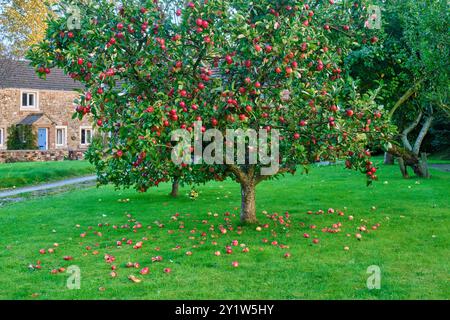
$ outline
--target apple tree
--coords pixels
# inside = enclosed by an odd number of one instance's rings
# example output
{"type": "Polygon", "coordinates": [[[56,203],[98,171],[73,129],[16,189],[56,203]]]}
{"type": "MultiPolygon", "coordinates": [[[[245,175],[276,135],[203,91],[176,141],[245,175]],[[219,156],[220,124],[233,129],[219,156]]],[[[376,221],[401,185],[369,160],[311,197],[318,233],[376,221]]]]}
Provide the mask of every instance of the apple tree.
{"type": "MultiPolygon", "coordinates": [[[[175,15],[168,14],[157,1],[123,0],[114,3],[106,0],[79,2],[80,14],[78,28],[68,30],[72,15],[64,9],[71,1],[62,0],[56,8],[58,13],[49,19],[46,38],[28,54],[38,73],[45,77],[45,70],[60,67],[87,88],[76,102],[76,117],[91,116],[99,131],[105,135],[105,141],[92,149],[88,156],[101,172],[107,173],[107,180],[123,186],[135,186],[142,191],[174,176],[187,183],[196,183],[229,177],[240,184],[242,197],[241,221],[251,223],[256,222],[256,186],[263,181],[288,173],[295,173],[298,167],[323,160],[345,159],[347,168],[358,170],[365,174],[369,182],[376,179],[376,169],[371,161],[369,146],[384,143],[390,139],[389,126],[381,108],[374,102],[376,91],[360,95],[358,89],[349,79],[342,62],[354,46],[370,45],[378,40],[374,30],[367,28],[366,1],[238,0],[223,1],[215,0],[191,1],[175,10],[175,15]],[[213,129],[224,134],[228,130],[258,130],[272,135],[268,142],[269,147],[277,146],[278,156],[270,156],[277,162],[279,170],[266,175],[262,162],[252,163],[249,155],[255,151],[248,146],[248,154],[243,162],[219,161],[213,164],[184,162],[178,164],[171,161],[174,149],[173,132],[181,129],[193,134],[213,129]]],[[[234,141],[225,140],[227,146],[234,141]]]]}
{"type": "MultiPolygon", "coordinates": [[[[418,177],[429,177],[426,153],[423,145],[426,138],[434,129],[438,129],[440,121],[442,128],[448,127],[450,110],[448,103],[449,96],[448,81],[450,71],[448,37],[448,26],[449,18],[447,1],[441,0],[418,1],[412,0],[392,0],[380,4],[383,10],[381,45],[355,50],[346,58],[348,68],[353,76],[361,81],[361,90],[378,88],[382,83],[382,89],[379,94],[377,100],[386,105],[392,120],[399,127],[398,145],[393,144],[386,156],[386,163],[393,164],[396,155],[403,176],[408,179],[407,166],[410,166],[418,177]]],[[[447,139],[441,139],[437,136],[437,144],[445,147],[447,139]]],[[[445,138],[445,128],[443,132],[445,138]]]]}

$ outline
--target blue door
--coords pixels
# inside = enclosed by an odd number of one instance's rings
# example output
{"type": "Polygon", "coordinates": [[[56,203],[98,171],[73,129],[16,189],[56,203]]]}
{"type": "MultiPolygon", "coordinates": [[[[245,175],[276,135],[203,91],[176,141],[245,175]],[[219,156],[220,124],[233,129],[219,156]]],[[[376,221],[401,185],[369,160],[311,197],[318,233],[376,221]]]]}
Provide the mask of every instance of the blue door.
{"type": "Polygon", "coordinates": [[[39,128],[38,131],[38,144],[39,150],[47,150],[47,129],[45,128],[39,128]]]}

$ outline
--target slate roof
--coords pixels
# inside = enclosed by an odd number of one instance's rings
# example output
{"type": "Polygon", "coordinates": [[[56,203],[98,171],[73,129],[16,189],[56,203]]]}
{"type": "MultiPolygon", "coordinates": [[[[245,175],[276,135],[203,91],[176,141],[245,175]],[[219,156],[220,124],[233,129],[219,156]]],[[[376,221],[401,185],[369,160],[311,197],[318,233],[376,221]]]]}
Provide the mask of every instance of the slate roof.
{"type": "Polygon", "coordinates": [[[0,88],[21,88],[43,90],[51,90],[72,91],[76,89],[82,89],[83,85],[75,81],[68,76],[60,69],[52,69],[50,74],[47,75],[47,79],[40,79],[35,72],[34,68],[29,65],[29,61],[23,60],[18,60],[0,59],[0,88]]]}

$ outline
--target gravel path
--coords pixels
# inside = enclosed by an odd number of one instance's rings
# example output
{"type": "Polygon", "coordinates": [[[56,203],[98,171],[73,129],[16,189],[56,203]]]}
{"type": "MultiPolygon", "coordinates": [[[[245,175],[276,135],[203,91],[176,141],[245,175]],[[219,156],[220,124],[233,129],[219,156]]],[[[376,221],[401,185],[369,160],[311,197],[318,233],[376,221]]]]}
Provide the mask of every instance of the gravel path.
{"type": "Polygon", "coordinates": [[[93,182],[96,180],[96,176],[88,176],[86,177],[76,178],[64,180],[56,182],[39,185],[28,187],[19,188],[5,191],[0,191],[0,198],[4,198],[18,196],[26,193],[30,193],[46,191],[63,187],[75,185],[82,184],[89,182],[93,182]]]}

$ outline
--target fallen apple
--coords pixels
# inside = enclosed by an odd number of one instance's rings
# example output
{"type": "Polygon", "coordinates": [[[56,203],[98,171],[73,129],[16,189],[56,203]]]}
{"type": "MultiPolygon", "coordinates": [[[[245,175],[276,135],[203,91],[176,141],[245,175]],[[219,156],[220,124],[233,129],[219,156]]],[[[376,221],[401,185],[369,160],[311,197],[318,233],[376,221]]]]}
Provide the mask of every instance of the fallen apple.
{"type": "Polygon", "coordinates": [[[132,275],[131,274],[128,278],[129,280],[135,283],[139,283],[143,281],[142,280],[137,278],[138,277],[136,277],[132,275]]]}
{"type": "Polygon", "coordinates": [[[145,267],[141,269],[140,272],[141,275],[146,275],[150,272],[148,267],[145,267]]]}

